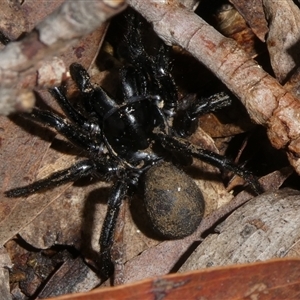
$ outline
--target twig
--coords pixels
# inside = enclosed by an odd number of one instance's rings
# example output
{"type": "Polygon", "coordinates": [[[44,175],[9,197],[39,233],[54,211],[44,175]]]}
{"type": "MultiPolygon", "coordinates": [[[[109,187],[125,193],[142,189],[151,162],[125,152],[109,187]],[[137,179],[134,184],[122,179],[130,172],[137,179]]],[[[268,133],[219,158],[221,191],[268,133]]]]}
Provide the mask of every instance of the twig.
{"type": "MultiPolygon", "coordinates": [[[[76,42],[78,39],[94,30],[111,17],[124,9],[126,5],[124,0],[73,1],[68,0],[38,25],[35,30],[22,40],[17,42],[13,42],[8,45],[0,53],[1,68],[0,69],[0,113],[6,115],[17,110],[25,110],[33,106],[35,100],[32,90],[34,86],[28,86],[26,79],[30,76],[36,76],[36,72],[39,68],[41,62],[46,59],[57,55],[65,49],[76,42]]],[[[60,80],[64,77],[67,68],[62,68],[60,74],[60,80]]]]}

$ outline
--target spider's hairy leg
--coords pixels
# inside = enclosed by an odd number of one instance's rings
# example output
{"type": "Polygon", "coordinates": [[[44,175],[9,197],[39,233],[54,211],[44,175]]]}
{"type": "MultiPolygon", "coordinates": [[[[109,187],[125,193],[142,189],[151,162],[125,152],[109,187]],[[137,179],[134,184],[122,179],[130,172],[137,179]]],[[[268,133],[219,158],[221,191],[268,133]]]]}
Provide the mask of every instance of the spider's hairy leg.
{"type": "Polygon", "coordinates": [[[178,91],[173,77],[171,72],[173,65],[171,61],[170,55],[171,47],[166,45],[162,40],[161,45],[158,52],[153,65],[154,71],[154,78],[158,86],[159,92],[160,97],[164,100],[163,110],[166,116],[170,117],[174,116],[178,108],[178,91]]]}
{"type": "Polygon", "coordinates": [[[214,112],[220,109],[232,105],[232,100],[231,96],[224,92],[220,92],[207,97],[202,97],[198,99],[191,101],[187,98],[180,102],[182,107],[180,107],[182,112],[177,115],[174,122],[176,125],[176,132],[182,137],[186,137],[190,135],[194,132],[194,125],[196,124],[197,118],[205,114],[209,113],[214,112]]]}
{"type": "Polygon", "coordinates": [[[96,168],[95,164],[89,160],[80,161],[68,168],[60,171],[58,171],[45,178],[23,187],[16,188],[5,192],[6,197],[18,197],[27,196],[41,190],[47,189],[61,185],[68,182],[74,181],[80,178],[90,175],[96,168]]]}
{"type": "Polygon", "coordinates": [[[66,122],[59,116],[49,111],[45,111],[35,108],[34,108],[31,113],[23,113],[22,116],[30,120],[35,121],[48,126],[52,128],[56,129],[57,132],[66,137],[69,141],[75,145],[88,151],[97,151],[100,147],[100,142],[96,143],[94,139],[92,139],[83,132],[80,131],[79,128],[73,125],[66,122]]]}
{"type": "Polygon", "coordinates": [[[201,98],[198,100],[189,108],[188,113],[190,118],[195,118],[208,113],[214,112],[220,109],[231,105],[232,103],[232,97],[228,94],[224,92],[220,92],[215,94],[214,94],[206,98],[201,98]]]}
{"type": "Polygon", "coordinates": [[[95,104],[95,100],[97,100],[97,95],[95,98],[95,89],[91,82],[90,81],[90,76],[87,71],[81,64],[77,63],[72,63],[69,68],[71,76],[80,91],[83,98],[83,104],[85,111],[87,115],[92,116],[95,114],[94,106],[95,104]]]}
{"type": "Polygon", "coordinates": [[[98,121],[98,125],[102,123],[103,119],[107,112],[112,111],[118,110],[119,106],[116,100],[110,97],[106,91],[99,86],[93,86],[89,81],[89,76],[87,72],[82,65],[77,63],[73,63],[70,67],[71,76],[76,83],[84,99],[83,103],[85,107],[86,112],[91,116],[91,118],[98,121]]]}
{"type": "Polygon", "coordinates": [[[100,132],[99,126],[90,120],[88,119],[75,109],[65,95],[61,87],[55,87],[51,89],[48,90],[51,94],[56,100],[64,112],[69,118],[71,120],[77,125],[89,132],[95,131],[95,128],[97,128],[97,132],[100,132]]]}
{"type": "Polygon", "coordinates": [[[121,81],[121,85],[122,95],[125,100],[140,96],[142,95],[143,91],[141,91],[139,87],[141,86],[141,76],[137,76],[137,72],[135,68],[130,66],[125,67],[121,68],[119,73],[121,81]]]}
{"type": "Polygon", "coordinates": [[[127,61],[133,65],[148,66],[150,57],[148,56],[143,43],[142,40],[141,26],[142,24],[140,16],[133,12],[129,12],[131,13],[126,14],[127,26],[127,30],[126,30],[124,39],[126,44],[126,51],[122,55],[127,61]]]}
{"type": "Polygon", "coordinates": [[[100,244],[100,272],[104,279],[106,279],[112,275],[114,271],[114,267],[113,263],[111,259],[111,248],[113,244],[113,238],[116,222],[119,212],[122,201],[127,194],[128,186],[125,181],[119,180],[113,186],[111,190],[110,195],[108,199],[108,206],[106,216],[103,223],[102,230],[99,242],[100,244]]]}
{"type": "Polygon", "coordinates": [[[249,171],[240,166],[236,165],[233,161],[223,156],[208,150],[202,149],[192,144],[181,138],[169,136],[161,132],[155,133],[155,137],[159,140],[163,147],[170,151],[177,152],[182,152],[192,156],[219,168],[228,170],[233,172],[244,179],[250,186],[253,191],[257,194],[263,193],[264,191],[257,178],[249,171]]]}
{"type": "Polygon", "coordinates": [[[87,94],[91,92],[94,89],[93,86],[90,81],[90,77],[87,71],[81,64],[77,63],[72,63],[70,66],[70,73],[72,78],[81,92],[87,94]]]}
{"type": "Polygon", "coordinates": [[[144,83],[140,84],[141,93],[145,95],[159,95],[164,102],[163,109],[166,116],[172,117],[176,112],[178,104],[178,94],[175,82],[171,74],[171,70],[173,65],[170,56],[171,47],[166,45],[162,40],[158,39],[158,43],[159,47],[156,55],[149,54],[142,43],[142,35],[141,28],[142,23],[140,17],[135,14],[127,14],[128,24],[128,29],[125,37],[128,45],[128,53],[129,57],[128,59],[136,68],[136,75],[141,82],[141,78],[144,78],[144,83]]]}
{"type": "Polygon", "coordinates": [[[127,28],[124,39],[124,48],[122,48],[122,55],[129,63],[131,68],[127,67],[120,72],[121,77],[124,97],[128,98],[141,95],[145,97],[152,96],[159,96],[163,104],[163,111],[167,117],[173,117],[177,109],[178,94],[175,82],[171,74],[172,64],[170,57],[170,51],[171,47],[168,46],[156,36],[151,37],[154,39],[157,38],[158,46],[155,54],[151,54],[144,45],[143,40],[143,27],[146,23],[144,19],[139,15],[133,12],[129,12],[126,16],[127,22],[127,28]]]}

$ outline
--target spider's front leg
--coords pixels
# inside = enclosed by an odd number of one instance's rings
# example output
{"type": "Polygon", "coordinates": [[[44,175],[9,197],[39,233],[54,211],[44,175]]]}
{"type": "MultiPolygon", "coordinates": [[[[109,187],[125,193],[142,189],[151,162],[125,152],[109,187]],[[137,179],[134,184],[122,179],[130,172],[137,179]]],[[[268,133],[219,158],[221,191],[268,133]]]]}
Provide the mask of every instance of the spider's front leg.
{"type": "Polygon", "coordinates": [[[50,92],[57,101],[57,102],[65,113],[78,127],[82,128],[91,136],[101,139],[101,130],[100,125],[106,112],[110,110],[118,107],[117,103],[111,98],[108,95],[100,86],[94,86],[90,81],[90,77],[87,71],[81,64],[77,63],[70,64],[70,72],[71,76],[81,93],[83,108],[83,115],[75,109],[65,95],[61,87],[57,87],[50,90],[50,92]]]}
{"type": "Polygon", "coordinates": [[[67,123],[60,117],[54,113],[49,111],[39,110],[41,109],[34,108],[31,113],[23,113],[22,116],[27,119],[38,122],[42,124],[50,127],[56,129],[56,131],[67,138],[72,144],[88,151],[98,151],[102,145],[97,141],[97,142],[93,139],[88,136],[83,132],[76,126],[72,124],[67,123]]]}
{"type": "Polygon", "coordinates": [[[62,88],[60,87],[55,87],[49,90],[51,94],[56,100],[64,112],[69,118],[71,120],[78,126],[79,126],[88,132],[95,132],[100,134],[100,129],[98,124],[94,121],[92,121],[88,119],[75,109],[65,95],[62,88]]]}
{"type": "Polygon", "coordinates": [[[236,165],[233,161],[221,155],[208,150],[199,148],[192,144],[181,138],[170,136],[165,134],[161,132],[155,132],[154,134],[156,138],[161,144],[164,148],[170,151],[175,152],[179,152],[184,153],[208,163],[220,169],[225,169],[233,172],[244,179],[250,186],[253,191],[257,194],[263,193],[264,191],[257,178],[249,171],[240,166],[236,165]]]}
{"type": "Polygon", "coordinates": [[[106,91],[99,86],[94,86],[90,83],[89,79],[89,75],[82,65],[77,63],[73,63],[70,67],[70,71],[73,79],[76,83],[81,92],[81,93],[84,98],[84,104],[86,112],[88,113],[92,121],[91,124],[97,120],[98,124],[102,124],[106,117],[119,109],[119,105],[117,101],[110,97],[106,91]]]}
{"type": "Polygon", "coordinates": [[[122,201],[127,194],[128,186],[125,181],[119,180],[112,187],[108,201],[107,213],[103,223],[102,230],[99,242],[100,244],[100,272],[103,279],[107,279],[112,275],[114,271],[114,267],[113,263],[111,259],[111,248],[113,244],[113,240],[115,227],[120,208],[122,201]]]}

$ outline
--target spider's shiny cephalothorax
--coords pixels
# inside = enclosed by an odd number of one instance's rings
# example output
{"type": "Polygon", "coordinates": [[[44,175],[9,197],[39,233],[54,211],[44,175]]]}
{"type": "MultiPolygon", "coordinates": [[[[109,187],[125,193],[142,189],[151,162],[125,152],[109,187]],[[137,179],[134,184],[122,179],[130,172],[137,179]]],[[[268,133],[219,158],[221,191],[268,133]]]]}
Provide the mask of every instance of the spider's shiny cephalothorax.
{"type": "Polygon", "coordinates": [[[221,93],[192,103],[183,108],[177,100],[176,86],[171,74],[171,63],[169,57],[169,47],[161,43],[156,55],[149,55],[143,46],[139,19],[132,14],[127,15],[128,27],[125,37],[127,48],[127,64],[120,71],[121,86],[120,97],[114,100],[101,87],[93,85],[87,72],[80,64],[75,63],[70,66],[70,72],[83,97],[83,105],[81,113],[75,109],[66,97],[61,87],[50,90],[68,118],[67,122],[52,111],[46,111],[36,108],[30,113],[22,114],[26,118],[41,123],[53,128],[76,146],[84,150],[86,158],[77,162],[69,168],[52,174],[46,178],[24,187],[16,188],[6,192],[7,197],[16,197],[28,195],[40,190],[53,187],[97,173],[101,179],[114,181],[108,200],[108,211],[103,224],[100,240],[100,269],[103,277],[112,275],[113,269],[110,253],[113,242],[113,234],[120,206],[130,187],[136,186],[143,177],[145,196],[145,206],[155,230],[167,238],[181,238],[194,232],[201,221],[204,209],[204,202],[201,192],[192,179],[172,164],[180,156],[198,158],[219,168],[225,168],[243,177],[256,193],[261,193],[261,188],[256,178],[249,172],[221,155],[198,147],[187,141],[185,137],[190,134],[198,116],[229,105],[231,100],[228,95],[221,93]]]}

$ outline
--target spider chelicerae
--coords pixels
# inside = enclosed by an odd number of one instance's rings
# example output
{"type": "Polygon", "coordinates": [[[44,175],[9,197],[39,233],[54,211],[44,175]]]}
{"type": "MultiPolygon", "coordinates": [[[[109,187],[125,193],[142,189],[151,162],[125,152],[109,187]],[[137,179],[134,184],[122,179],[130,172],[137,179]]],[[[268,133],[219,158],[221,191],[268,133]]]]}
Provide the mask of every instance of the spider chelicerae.
{"type": "Polygon", "coordinates": [[[102,88],[91,83],[88,72],[79,64],[75,63],[70,66],[70,73],[81,93],[83,106],[80,112],[70,103],[61,87],[56,87],[50,91],[68,118],[65,120],[53,112],[34,108],[31,113],[21,114],[26,118],[53,128],[76,146],[84,150],[86,157],[68,168],[54,173],[45,178],[26,186],[13,189],[6,192],[6,196],[11,197],[25,196],[39,191],[77,180],[83,177],[96,175],[102,180],[113,180],[113,184],[108,199],[108,210],[104,221],[100,238],[100,253],[99,266],[101,275],[106,278],[113,274],[114,267],[111,257],[114,229],[122,201],[130,189],[143,181],[145,193],[145,206],[154,229],[164,237],[174,239],[184,237],[194,232],[201,221],[204,210],[204,201],[201,192],[192,179],[174,165],[180,165],[180,157],[196,158],[220,168],[229,170],[242,177],[257,194],[263,190],[254,175],[223,156],[196,146],[187,141],[186,137],[190,135],[199,116],[230,105],[231,101],[227,94],[221,93],[183,105],[178,100],[176,85],[171,74],[172,64],[169,55],[170,48],[161,42],[155,55],[149,55],[143,44],[139,17],[132,13],[127,15],[128,27],[125,36],[127,64],[120,69],[120,90],[115,100],[109,96],[102,88]]]}

